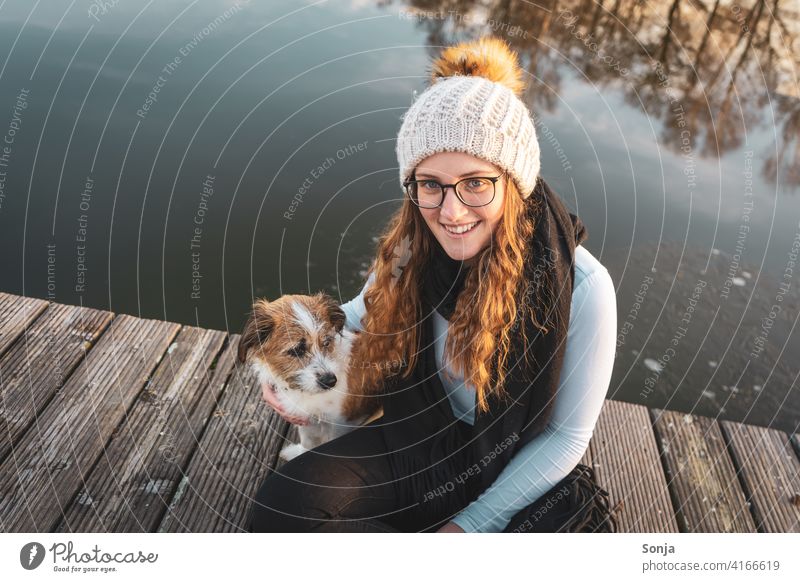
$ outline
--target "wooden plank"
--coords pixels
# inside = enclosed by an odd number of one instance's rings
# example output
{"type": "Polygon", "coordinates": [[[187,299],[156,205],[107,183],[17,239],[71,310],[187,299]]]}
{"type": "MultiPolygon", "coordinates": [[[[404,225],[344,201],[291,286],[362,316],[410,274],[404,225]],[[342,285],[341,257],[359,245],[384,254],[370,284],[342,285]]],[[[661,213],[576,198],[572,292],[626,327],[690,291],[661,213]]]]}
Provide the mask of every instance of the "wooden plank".
{"type": "Polygon", "coordinates": [[[6,351],[19,337],[28,326],[46,309],[48,302],[44,300],[19,296],[6,293],[0,293],[0,356],[2,356],[6,351]]]}
{"type": "Polygon", "coordinates": [[[692,532],[755,532],[756,528],[718,424],[714,419],[671,411],[654,411],[656,432],[666,464],[668,478],[681,531],[692,532]]]}
{"type": "Polygon", "coordinates": [[[75,496],[80,486],[83,475],[88,474],[102,452],[112,433],[151,374],[180,328],[178,324],[137,318],[121,315],[114,319],[108,329],[76,370],[0,467],[0,520],[7,531],[42,532],[50,531],[60,519],[62,510],[75,496]]]}
{"type": "Polygon", "coordinates": [[[230,356],[222,369],[211,370],[211,366],[219,355],[226,337],[224,332],[184,327],[118,429],[95,467],[76,496],[56,530],[78,532],[149,532],[157,528],[182,475],[181,471],[194,448],[207,418],[213,410],[217,393],[223,386],[231,367],[230,356]]]}
{"type": "MultiPolygon", "coordinates": [[[[158,531],[181,532],[232,532],[245,530],[253,499],[262,481],[276,464],[278,451],[289,425],[263,402],[259,385],[252,371],[237,363],[216,409],[209,420],[205,431],[158,531]]],[[[238,336],[233,336],[230,343],[238,345],[238,336]]]]}
{"type": "Polygon", "coordinates": [[[751,504],[751,510],[759,532],[800,532],[800,461],[794,451],[788,435],[781,431],[761,427],[745,425],[730,421],[720,421],[724,437],[730,446],[735,466],[744,485],[746,498],[751,504]]]}
{"type": "Polygon", "coordinates": [[[30,426],[35,417],[42,411],[112,320],[113,313],[80,307],[51,304],[49,308],[29,327],[7,352],[0,362],[0,461],[6,458],[12,447],[30,426]]]}
{"type": "Polygon", "coordinates": [[[610,506],[615,509],[619,532],[677,532],[678,530],[649,414],[646,407],[619,401],[606,400],[599,418],[588,451],[584,456],[584,462],[594,468],[598,484],[609,492],[610,506]]]}

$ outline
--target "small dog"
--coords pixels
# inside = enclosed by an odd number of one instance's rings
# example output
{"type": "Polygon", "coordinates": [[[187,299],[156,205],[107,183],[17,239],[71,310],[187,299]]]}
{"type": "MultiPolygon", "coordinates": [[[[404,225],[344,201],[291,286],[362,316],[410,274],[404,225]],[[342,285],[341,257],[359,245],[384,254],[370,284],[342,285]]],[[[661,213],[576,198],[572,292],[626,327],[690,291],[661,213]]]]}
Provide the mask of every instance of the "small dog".
{"type": "Polygon", "coordinates": [[[272,384],[276,389],[276,394],[287,413],[310,417],[310,424],[298,427],[300,443],[285,446],[279,456],[287,461],[380,416],[382,412],[377,394],[368,393],[363,384],[362,368],[355,363],[362,334],[345,329],[345,313],[333,298],[323,293],[312,295],[285,295],[272,302],[262,299],[256,301],[246,322],[238,346],[238,361],[243,364],[248,361],[257,372],[259,382],[272,384]]]}

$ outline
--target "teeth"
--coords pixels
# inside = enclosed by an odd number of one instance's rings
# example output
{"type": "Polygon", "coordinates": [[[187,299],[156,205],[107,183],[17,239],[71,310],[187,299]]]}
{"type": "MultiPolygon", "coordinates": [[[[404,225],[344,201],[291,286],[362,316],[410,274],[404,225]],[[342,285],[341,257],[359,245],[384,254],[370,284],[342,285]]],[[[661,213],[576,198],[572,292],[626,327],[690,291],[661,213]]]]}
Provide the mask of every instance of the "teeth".
{"type": "Polygon", "coordinates": [[[457,227],[452,227],[447,225],[443,225],[445,229],[452,233],[456,234],[460,234],[471,230],[474,226],[478,224],[478,221],[457,227]]]}

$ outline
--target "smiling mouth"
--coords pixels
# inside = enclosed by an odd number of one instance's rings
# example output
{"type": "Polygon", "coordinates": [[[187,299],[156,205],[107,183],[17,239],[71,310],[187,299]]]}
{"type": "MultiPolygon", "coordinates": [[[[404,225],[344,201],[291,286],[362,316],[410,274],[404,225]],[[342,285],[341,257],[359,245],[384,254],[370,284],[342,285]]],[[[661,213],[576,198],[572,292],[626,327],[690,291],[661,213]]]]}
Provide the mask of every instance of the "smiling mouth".
{"type": "Polygon", "coordinates": [[[455,235],[460,235],[465,234],[472,231],[481,221],[476,221],[474,222],[457,226],[453,226],[440,223],[445,230],[449,233],[455,235]]]}

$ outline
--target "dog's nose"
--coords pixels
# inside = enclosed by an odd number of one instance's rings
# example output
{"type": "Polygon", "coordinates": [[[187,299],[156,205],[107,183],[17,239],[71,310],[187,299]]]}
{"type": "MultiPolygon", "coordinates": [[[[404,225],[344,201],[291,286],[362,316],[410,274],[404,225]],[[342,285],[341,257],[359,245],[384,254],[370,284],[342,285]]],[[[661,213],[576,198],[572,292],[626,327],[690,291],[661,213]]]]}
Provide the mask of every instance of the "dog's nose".
{"type": "Polygon", "coordinates": [[[325,373],[317,376],[317,380],[319,385],[324,389],[328,389],[332,388],[336,385],[337,379],[336,375],[332,373],[325,373]]]}

